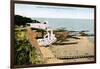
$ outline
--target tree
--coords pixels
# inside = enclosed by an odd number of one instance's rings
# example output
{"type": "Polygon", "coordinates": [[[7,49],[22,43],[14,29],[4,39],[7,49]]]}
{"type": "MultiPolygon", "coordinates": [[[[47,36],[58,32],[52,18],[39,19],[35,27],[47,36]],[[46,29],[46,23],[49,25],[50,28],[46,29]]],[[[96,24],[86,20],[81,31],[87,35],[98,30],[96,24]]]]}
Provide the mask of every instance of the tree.
{"type": "Polygon", "coordinates": [[[31,18],[25,17],[19,15],[15,15],[14,18],[15,25],[22,26],[20,25],[26,26],[27,23],[40,23],[40,22],[36,20],[32,20],[31,18]]]}

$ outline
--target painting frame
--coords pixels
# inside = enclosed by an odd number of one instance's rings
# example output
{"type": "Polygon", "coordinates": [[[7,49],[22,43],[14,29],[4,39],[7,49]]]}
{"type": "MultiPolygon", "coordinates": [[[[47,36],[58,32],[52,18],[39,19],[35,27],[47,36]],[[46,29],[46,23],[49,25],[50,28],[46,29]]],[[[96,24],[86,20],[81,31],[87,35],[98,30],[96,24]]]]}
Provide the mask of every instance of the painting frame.
{"type": "Polygon", "coordinates": [[[16,1],[11,0],[11,49],[10,47],[11,51],[10,54],[11,52],[10,60],[11,58],[11,63],[10,61],[11,65],[10,67],[13,68],[21,68],[34,67],[50,66],[54,66],[65,65],[70,65],[83,64],[87,64],[96,63],[96,6],[94,5],[89,5],[75,4],[70,4],[60,3],[56,3],[42,2],[26,1],[18,1],[14,0],[16,1]],[[90,8],[94,8],[94,61],[86,62],[81,62],[73,63],[75,62],[71,63],[64,63],[50,64],[43,64],[29,65],[15,65],[14,62],[14,56],[15,58],[14,51],[14,44],[15,46],[14,39],[15,36],[14,31],[14,15],[15,11],[14,13],[15,6],[14,5],[17,4],[28,4],[33,5],[31,4],[40,5],[44,5],[57,6],[63,6],[67,7],[65,6],[72,7],[79,7],[90,8]]]}

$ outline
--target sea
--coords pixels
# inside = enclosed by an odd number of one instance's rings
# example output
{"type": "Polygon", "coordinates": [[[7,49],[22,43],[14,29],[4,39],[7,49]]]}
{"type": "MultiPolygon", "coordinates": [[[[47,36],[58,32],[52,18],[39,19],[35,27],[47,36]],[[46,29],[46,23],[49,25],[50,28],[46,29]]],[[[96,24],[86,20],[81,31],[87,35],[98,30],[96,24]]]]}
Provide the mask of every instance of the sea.
{"type": "Polygon", "coordinates": [[[89,39],[88,40],[92,43],[94,43],[94,37],[92,36],[87,38],[89,39]]]}
{"type": "MultiPolygon", "coordinates": [[[[34,17],[31,19],[36,20],[37,20],[43,23],[43,22],[47,21],[45,22],[48,22],[48,26],[53,29],[65,28],[66,30],[71,31],[89,31],[85,33],[90,34],[94,34],[94,20],[92,19],[78,19],[64,18],[38,18],[34,17]]],[[[88,37],[91,42],[93,42],[94,41],[94,37],[92,36],[90,36],[88,37]]]]}

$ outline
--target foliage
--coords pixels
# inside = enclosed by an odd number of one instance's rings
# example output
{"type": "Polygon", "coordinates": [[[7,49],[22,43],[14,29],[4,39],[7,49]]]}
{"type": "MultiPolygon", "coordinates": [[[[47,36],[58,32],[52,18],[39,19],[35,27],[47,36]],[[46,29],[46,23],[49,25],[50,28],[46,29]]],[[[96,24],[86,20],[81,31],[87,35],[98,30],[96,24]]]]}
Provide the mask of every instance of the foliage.
{"type": "Polygon", "coordinates": [[[40,22],[36,20],[32,20],[31,18],[25,17],[19,15],[15,15],[14,18],[15,25],[22,26],[20,25],[26,26],[26,23],[40,23],[40,22]]]}
{"type": "Polygon", "coordinates": [[[24,31],[16,31],[15,34],[15,48],[14,46],[15,50],[14,48],[15,60],[15,65],[25,65],[32,64],[36,64],[40,63],[40,62],[37,57],[36,49],[31,46],[26,37],[26,32],[24,31]]]}

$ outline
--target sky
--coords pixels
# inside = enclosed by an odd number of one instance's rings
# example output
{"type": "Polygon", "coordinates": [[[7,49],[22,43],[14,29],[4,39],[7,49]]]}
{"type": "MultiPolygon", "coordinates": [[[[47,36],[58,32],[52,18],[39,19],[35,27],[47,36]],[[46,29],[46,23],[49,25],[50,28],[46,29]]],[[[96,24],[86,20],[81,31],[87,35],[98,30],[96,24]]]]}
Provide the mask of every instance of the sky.
{"type": "Polygon", "coordinates": [[[42,18],[65,18],[80,19],[94,19],[94,8],[84,8],[80,7],[82,8],[78,7],[69,7],[65,6],[67,7],[55,6],[51,6],[47,5],[49,6],[41,5],[36,5],[22,4],[15,4],[15,15],[21,15],[26,17],[30,17],[33,18],[31,17],[42,18]]]}

